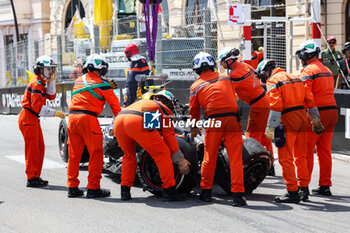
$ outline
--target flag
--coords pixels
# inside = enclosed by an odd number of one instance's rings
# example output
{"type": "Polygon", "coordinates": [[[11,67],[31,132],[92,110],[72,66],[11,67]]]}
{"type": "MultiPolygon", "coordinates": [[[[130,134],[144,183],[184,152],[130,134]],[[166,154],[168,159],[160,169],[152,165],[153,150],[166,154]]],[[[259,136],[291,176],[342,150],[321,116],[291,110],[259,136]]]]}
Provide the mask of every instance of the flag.
{"type": "Polygon", "coordinates": [[[31,80],[35,75],[29,71],[27,69],[26,72],[28,74],[29,78],[29,83],[31,80]]]}
{"type": "Polygon", "coordinates": [[[112,23],[113,11],[113,0],[94,0],[94,23],[99,26],[100,47],[102,50],[106,50],[110,48],[111,40],[112,23]]]}
{"type": "Polygon", "coordinates": [[[76,20],[81,20],[80,14],[78,8],[77,8],[71,21],[68,27],[67,28],[66,35],[68,39],[68,40],[73,41],[74,41],[74,23],[78,21],[76,20]]]}

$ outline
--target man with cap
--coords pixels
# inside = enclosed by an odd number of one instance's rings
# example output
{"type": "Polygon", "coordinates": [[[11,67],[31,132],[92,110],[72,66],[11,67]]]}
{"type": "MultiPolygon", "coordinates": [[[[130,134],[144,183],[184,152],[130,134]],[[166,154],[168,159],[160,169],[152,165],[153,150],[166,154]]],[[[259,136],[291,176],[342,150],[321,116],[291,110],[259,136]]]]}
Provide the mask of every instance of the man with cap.
{"type": "MultiPolygon", "coordinates": [[[[336,62],[337,61],[339,62],[343,57],[341,51],[335,49],[335,47],[337,43],[336,39],[334,36],[330,36],[327,38],[327,42],[328,44],[330,49],[326,49],[321,52],[321,58],[322,62],[326,67],[330,69],[333,75],[335,84],[336,83],[338,83],[337,81],[339,72],[338,69],[336,62]],[[334,59],[335,57],[335,61],[334,59]]],[[[338,84],[336,86],[336,88],[338,88],[338,84]]]]}
{"type": "Polygon", "coordinates": [[[266,137],[272,140],[275,139],[275,132],[281,132],[280,124],[282,124],[285,132],[285,144],[278,145],[278,159],[282,169],[283,178],[286,184],[288,192],[281,196],[277,196],[275,199],[276,202],[290,203],[299,203],[300,199],[307,202],[309,193],[308,185],[309,183],[307,161],[307,134],[308,120],[304,105],[308,108],[309,117],[312,123],[313,132],[319,133],[323,133],[323,128],[320,122],[320,117],[310,90],[305,86],[303,81],[295,76],[287,72],[276,65],[275,61],[271,60],[263,60],[259,65],[257,69],[257,74],[262,83],[266,83],[267,91],[270,103],[270,111],[267,126],[265,131],[266,137]],[[297,174],[294,171],[296,166],[297,174]]]}

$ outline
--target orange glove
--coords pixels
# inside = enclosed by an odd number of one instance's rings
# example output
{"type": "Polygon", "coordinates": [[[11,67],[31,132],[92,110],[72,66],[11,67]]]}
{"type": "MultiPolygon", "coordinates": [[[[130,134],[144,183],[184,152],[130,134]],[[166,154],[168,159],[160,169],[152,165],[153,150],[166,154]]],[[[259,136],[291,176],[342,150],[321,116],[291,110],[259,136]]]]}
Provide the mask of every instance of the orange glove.
{"type": "Polygon", "coordinates": [[[62,118],[60,119],[65,119],[66,115],[66,113],[60,110],[56,110],[54,113],[54,116],[57,117],[62,118]]]}

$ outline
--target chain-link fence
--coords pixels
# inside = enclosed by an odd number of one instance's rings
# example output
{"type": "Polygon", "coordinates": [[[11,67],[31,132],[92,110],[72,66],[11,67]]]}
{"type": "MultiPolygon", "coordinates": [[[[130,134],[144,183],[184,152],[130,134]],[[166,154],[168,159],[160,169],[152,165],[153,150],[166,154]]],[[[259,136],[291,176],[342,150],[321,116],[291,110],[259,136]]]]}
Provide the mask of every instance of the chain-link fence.
{"type": "MultiPolygon", "coordinates": [[[[74,62],[79,58],[84,59],[92,53],[100,53],[109,64],[109,71],[108,76],[114,78],[125,78],[126,71],[130,64],[123,53],[125,46],[132,42],[139,46],[141,54],[148,60],[148,47],[147,43],[144,16],[131,15],[120,18],[112,22],[100,22],[99,26],[93,24],[91,19],[84,19],[69,25],[63,33],[58,35],[45,34],[43,39],[34,41],[30,39],[10,44],[0,50],[0,75],[6,79],[3,86],[25,85],[29,79],[26,70],[32,71],[33,64],[36,58],[44,54],[52,57],[58,64],[57,72],[60,81],[68,80],[74,66],[74,62]]],[[[216,6],[216,10],[205,5],[196,7],[190,10],[174,12],[170,15],[164,11],[158,15],[157,42],[156,41],[154,68],[156,72],[168,73],[172,77],[178,76],[182,77],[187,76],[193,77],[192,66],[193,57],[200,51],[211,53],[216,60],[218,49],[224,46],[238,46],[243,39],[241,27],[237,26],[233,28],[229,26],[225,18],[218,19],[217,11],[223,12],[226,5],[216,6]]],[[[260,30],[258,37],[252,34],[252,42],[265,47],[265,58],[276,60],[279,65],[284,68],[288,67],[292,58],[290,51],[292,34],[289,21],[260,20],[252,23],[252,31],[260,30]]]]}
{"type": "Polygon", "coordinates": [[[29,79],[28,73],[25,71],[32,71],[32,67],[35,59],[41,55],[46,54],[51,55],[57,62],[57,48],[52,47],[57,44],[57,38],[49,37],[39,41],[33,41],[28,39],[20,41],[16,43],[12,43],[0,49],[1,58],[0,61],[0,72],[3,77],[5,77],[5,81],[4,86],[16,86],[25,85],[28,83],[29,79]]]}
{"type": "Polygon", "coordinates": [[[295,40],[296,38],[293,32],[295,24],[299,24],[307,21],[310,19],[294,19],[283,17],[263,17],[262,20],[253,20],[252,25],[252,29],[257,28],[263,31],[261,36],[254,38],[256,39],[260,39],[260,43],[263,43],[264,51],[264,59],[271,59],[276,61],[277,65],[291,73],[298,71],[300,68],[300,62],[295,55],[295,53],[299,45],[297,42],[301,42],[295,40]]]}
{"type": "MultiPolygon", "coordinates": [[[[50,55],[58,65],[58,70],[59,80],[69,80],[69,77],[74,67],[73,65],[76,59],[80,58],[84,59],[92,53],[99,53],[106,59],[110,66],[108,75],[111,77],[125,77],[125,69],[129,68],[129,63],[123,53],[125,46],[131,42],[135,43],[139,46],[141,54],[148,60],[148,54],[145,25],[144,16],[137,16],[133,15],[120,18],[114,22],[100,22],[99,26],[93,25],[89,25],[89,20],[79,21],[71,25],[60,35],[52,35],[46,34],[43,39],[34,41],[30,39],[10,44],[4,48],[0,48],[0,54],[4,56],[0,61],[0,73],[7,77],[4,86],[24,85],[29,82],[29,77],[25,70],[32,72],[32,68],[36,58],[42,55],[50,55]]],[[[156,72],[167,72],[173,76],[192,75],[191,70],[193,57],[202,50],[209,52],[216,58],[217,54],[217,21],[212,22],[211,11],[201,6],[191,11],[186,12],[186,25],[180,19],[178,23],[169,28],[169,17],[168,12],[163,12],[158,15],[158,30],[155,54],[154,68],[156,72]]],[[[180,11],[178,15],[169,16],[181,19],[180,11]]],[[[152,18],[149,23],[152,25],[152,18]]]]}
{"type": "Polygon", "coordinates": [[[286,18],[280,18],[276,17],[272,18],[264,16],[262,20],[255,20],[252,24],[252,29],[259,30],[261,31],[260,36],[252,37],[252,40],[260,41],[255,44],[259,44],[264,47],[264,59],[271,59],[276,61],[277,65],[284,69],[288,68],[290,63],[287,62],[287,54],[290,55],[290,48],[293,48],[292,41],[288,39],[291,38],[291,35],[293,24],[290,24],[286,18]]]}

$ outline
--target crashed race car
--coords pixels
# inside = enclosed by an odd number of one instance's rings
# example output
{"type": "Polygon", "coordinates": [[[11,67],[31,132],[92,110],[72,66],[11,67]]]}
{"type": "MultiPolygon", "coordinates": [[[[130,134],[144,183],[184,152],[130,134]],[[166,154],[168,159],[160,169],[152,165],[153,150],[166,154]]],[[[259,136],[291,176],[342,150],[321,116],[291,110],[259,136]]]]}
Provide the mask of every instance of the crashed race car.
{"type": "MultiPolygon", "coordinates": [[[[174,165],[174,174],[176,182],[176,189],[181,192],[188,193],[196,186],[200,177],[200,168],[204,154],[204,134],[200,137],[198,136],[192,141],[190,137],[190,133],[189,129],[179,128],[175,128],[176,138],[180,148],[185,157],[191,164],[189,174],[185,175],[180,174],[178,167],[174,165]]],[[[245,138],[244,140],[242,157],[243,159],[244,179],[244,183],[246,194],[252,193],[266,177],[270,170],[273,160],[269,153],[259,142],[252,138],[245,138]]],[[[161,195],[162,191],[162,184],[157,166],[149,154],[142,148],[138,146],[136,151],[137,161],[137,177],[142,185],[144,190],[147,190],[156,195],[161,195]]],[[[121,175],[121,169],[123,152],[119,145],[115,136],[111,136],[111,131],[113,131],[113,124],[101,126],[103,134],[103,146],[104,156],[109,159],[104,165],[104,169],[116,175],[121,175]]],[[[230,171],[229,162],[226,150],[222,143],[218,153],[217,163],[214,180],[223,190],[229,194],[231,185],[230,178],[230,171]]],[[[65,120],[61,120],[59,127],[59,148],[61,157],[64,162],[68,162],[68,148],[67,141],[68,137],[67,130],[67,124],[65,120]]],[[[89,161],[89,154],[85,146],[81,160],[81,164],[89,161]]],[[[187,110],[187,106],[181,105],[180,110],[183,114],[187,110]]]]}

